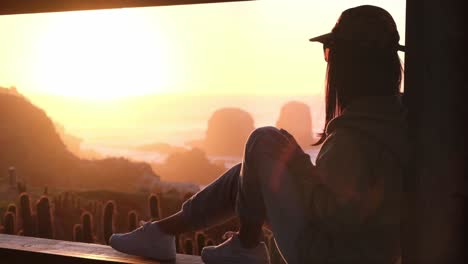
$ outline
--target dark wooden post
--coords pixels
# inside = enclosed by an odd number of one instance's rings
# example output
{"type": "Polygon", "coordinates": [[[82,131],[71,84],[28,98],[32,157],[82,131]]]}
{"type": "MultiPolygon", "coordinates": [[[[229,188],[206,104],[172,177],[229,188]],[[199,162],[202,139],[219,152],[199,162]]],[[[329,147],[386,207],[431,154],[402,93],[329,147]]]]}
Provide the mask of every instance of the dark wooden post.
{"type": "Polygon", "coordinates": [[[467,82],[463,72],[466,67],[466,40],[464,25],[466,25],[463,1],[445,0],[407,0],[406,19],[406,30],[405,101],[409,110],[408,116],[412,146],[412,159],[404,185],[406,197],[403,208],[406,209],[402,219],[402,263],[467,263],[466,254],[466,217],[462,211],[466,206],[466,190],[464,186],[466,166],[464,158],[466,157],[466,138],[468,134],[464,128],[468,120],[465,109],[467,82]]]}

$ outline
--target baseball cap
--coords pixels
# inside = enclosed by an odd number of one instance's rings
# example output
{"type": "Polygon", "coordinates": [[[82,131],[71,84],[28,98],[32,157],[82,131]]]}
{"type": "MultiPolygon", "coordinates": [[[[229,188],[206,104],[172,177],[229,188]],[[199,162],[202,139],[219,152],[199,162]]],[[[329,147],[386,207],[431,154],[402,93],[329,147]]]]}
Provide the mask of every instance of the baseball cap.
{"type": "Polygon", "coordinates": [[[405,47],[399,44],[400,37],[395,22],[390,14],[382,8],[376,6],[366,5],[362,5],[343,11],[336,24],[330,33],[325,34],[311,38],[310,42],[319,42],[325,44],[330,44],[341,41],[350,43],[367,48],[379,48],[386,49],[390,48],[402,51],[405,51],[405,47]]]}

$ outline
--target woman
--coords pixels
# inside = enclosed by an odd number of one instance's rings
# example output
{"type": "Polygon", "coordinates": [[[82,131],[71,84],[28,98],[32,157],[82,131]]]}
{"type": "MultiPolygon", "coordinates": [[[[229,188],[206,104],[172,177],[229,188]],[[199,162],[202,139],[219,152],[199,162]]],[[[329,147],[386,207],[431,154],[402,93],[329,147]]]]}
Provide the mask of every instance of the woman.
{"type": "Polygon", "coordinates": [[[201,258],[207,263],[270,263],[265,243],[261,242],[263,224],[271,229],[283,257],[289,263],[393,263],[399,255],[399,225],[402,172],[407,161],[407,143],[404,110],[399,100],[401,76],[401,66],[397,51],[404,48],[398,44],[399,36],[394,20],[389,13],[375,6],[359,6],[343,12],[331,33],[310,39],[323,43],[327,70],[326,99],[326,128],[318,144],[323,143],[315,167],[293,138],[285,131],[270,127],[266,127],[255,130],[248,139],[242,163],[232,168],[214,182],[185,202],[180,212],[166,219],[146,224],[131,233],[112,235],[110,245],[118,251],[159,259],[175,259],[174,235],[209,227],[237,216],[240,220],[240,230],[219,246],[204,247],[201,258]]]}

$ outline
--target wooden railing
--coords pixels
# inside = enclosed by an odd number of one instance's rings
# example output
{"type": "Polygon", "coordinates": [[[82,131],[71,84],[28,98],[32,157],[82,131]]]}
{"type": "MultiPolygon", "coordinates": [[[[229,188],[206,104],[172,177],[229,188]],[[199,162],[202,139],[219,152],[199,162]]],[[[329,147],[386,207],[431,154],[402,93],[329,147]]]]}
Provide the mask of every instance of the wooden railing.
{"type": "Polygon", "coordinates": [[[71,263],[72,264],[118,263],[145,264],[162,264],[166,263],[181,264],[202,264],[201,257],[178,254],[176,260],[172,262],[160,262],[145,258],[125,254],[115,251],[111,247],[103,245],[54,240],[31,237],[16,236],[0,234],[0,263],[11,264],[30,263],[45,263],[52,264],[56,263],[65,264],[71,263]]]}

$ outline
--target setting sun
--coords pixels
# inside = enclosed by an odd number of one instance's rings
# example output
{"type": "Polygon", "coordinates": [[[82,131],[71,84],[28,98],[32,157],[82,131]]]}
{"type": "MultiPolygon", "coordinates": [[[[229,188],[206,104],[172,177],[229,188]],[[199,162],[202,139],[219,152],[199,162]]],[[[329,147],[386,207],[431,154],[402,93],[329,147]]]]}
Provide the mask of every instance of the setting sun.
{"type": "Polygon", "coordinates": [[[120,98],[128,96],[159,93],[167,91],[170,78],[167,55],[170,51],[167,44],[155,26],[150,24],[142,17],[124,10],[113,10],[56,14],[47,20],[47,29],[36,40],[36,56],[31,64],[33,76],[29,76],[33,82],[45,92],[65,96],[79,97],[90,100],[96,100],[120,98]]]}

